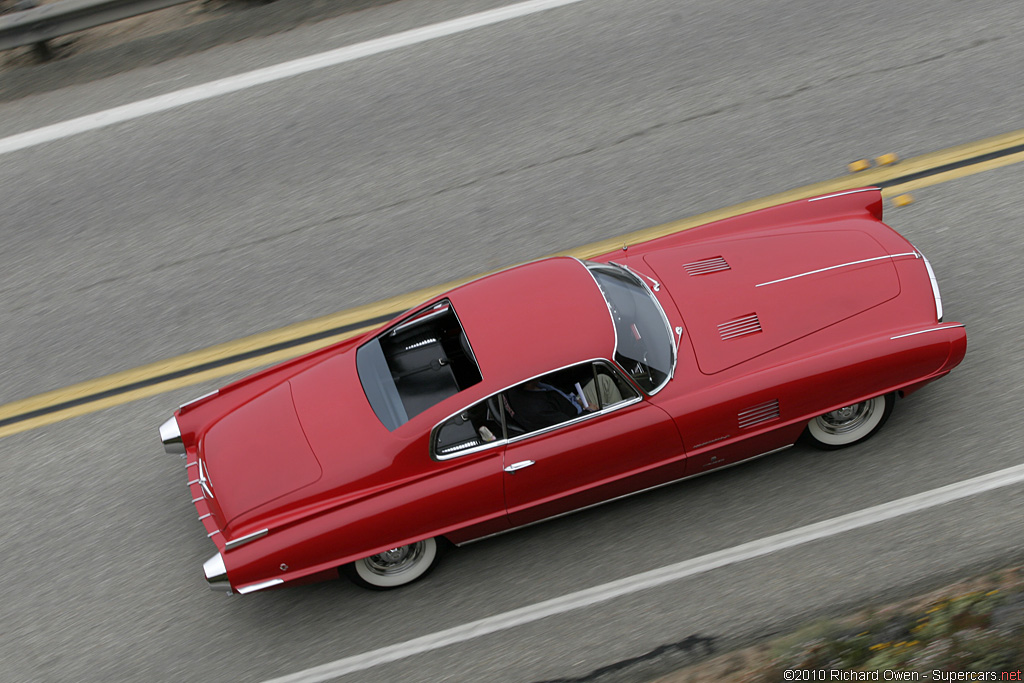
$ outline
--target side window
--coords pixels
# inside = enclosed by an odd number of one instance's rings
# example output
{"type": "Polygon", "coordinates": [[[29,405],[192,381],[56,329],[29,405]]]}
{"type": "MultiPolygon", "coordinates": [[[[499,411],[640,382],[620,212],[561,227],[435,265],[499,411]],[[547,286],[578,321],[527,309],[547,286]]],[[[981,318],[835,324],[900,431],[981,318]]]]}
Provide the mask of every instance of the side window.
{"type": "Polygon", "coordinates": [[[533,379],[511,388],[502,394],[502,405],[509,438],[552,427],[636,397],[637,393],[608,363],[599,362],[582,364],[561,370],[533,379]]]}
{"type": "Polygon", "coordinates": [[[468,408],[444,421],[434,429],[431,442],[432,455],[439,460],[449,459],[505,439],[498,407],[498,397],[493,397],[468,408]]]}

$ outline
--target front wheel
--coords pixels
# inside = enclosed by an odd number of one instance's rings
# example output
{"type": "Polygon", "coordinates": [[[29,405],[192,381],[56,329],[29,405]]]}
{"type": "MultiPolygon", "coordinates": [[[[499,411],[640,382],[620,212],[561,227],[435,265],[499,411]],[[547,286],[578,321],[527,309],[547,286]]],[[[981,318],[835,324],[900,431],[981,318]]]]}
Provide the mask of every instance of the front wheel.
{"type": "Polygon", "coordinates": [[[343,572],[357,585],[376,590],[386,590],[406,585],[426,575],[435,565],[440,555],[440,547],[436,539],[432,538],[388,550],[354,562],[344,567],[343,572]]]}
{"type": "Polygon", "coordinates": [[[867,439],[882,427],[892,412],[896,397],[890,393],[832,411],[811,419],[807,425],[805,433],[812,445],[825,450],[833,450],[853,445],[867,439]]]}

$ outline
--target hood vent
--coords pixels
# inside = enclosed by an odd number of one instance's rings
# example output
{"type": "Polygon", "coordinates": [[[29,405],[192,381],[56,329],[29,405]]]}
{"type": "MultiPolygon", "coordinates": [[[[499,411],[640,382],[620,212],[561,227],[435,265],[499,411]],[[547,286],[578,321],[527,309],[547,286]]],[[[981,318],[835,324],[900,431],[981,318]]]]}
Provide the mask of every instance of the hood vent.
{"type": "Polygon", "coordinates": [[[779,409],[779,401],[776,399],[755,406],[739,413],[738,416],[738,424],[740,429],[746,429],[764,423],[779,419],[780,414],[779,409]]]}
{"type": "Polygon", "coordinates": [[[684,264],[684,268],[690,276],[697,276],[732,269],[722,256],[718,256],[711,258],[684,264]]]}
{"type": "Polygon", "coordinates": [[[723,340],[727,340],[761,332],[762,329],[756,312],[733,320],[717,325],[720,336],[723,340]]]}

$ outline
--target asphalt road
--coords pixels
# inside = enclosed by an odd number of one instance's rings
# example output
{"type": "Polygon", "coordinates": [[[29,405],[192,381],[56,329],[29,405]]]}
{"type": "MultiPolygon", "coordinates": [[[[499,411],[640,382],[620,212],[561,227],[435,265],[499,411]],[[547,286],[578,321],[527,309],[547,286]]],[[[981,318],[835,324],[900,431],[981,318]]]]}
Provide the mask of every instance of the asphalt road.
{"type": "MultiPolygon", "coordinates": [[[[409,47],[9,154],[0,158],[3,246],[0,250],[0,403],[260,331],[841,174],[847,161],[888,152],[909,156],[1024,127],[1022,7],[999,1],[803,2],[587,0],[571,6],[409,47]]],[[[461,549],[427,581],[387,595],[365,592],[341,582],[232,599],[206,590],[198,567],[213,551],[191,509],[180,460],[161,452],[155,428],[177,404],[214,386],[197,386],[0,440],[3,604],[0,608],[0,657],[5,681],[174,680],[261,681],[1021,463],[1024,306],[1021,301],[1022,168],[1012,166],[924,189],[910,207],[888,210],[887,219],[929,256],[938,273],[947,315],[968,325],[969,355],[956,373],[899,404],[889,426],[871,443],[830,456],[798,448],[772,458],[461,549]]],[[[733,566],[615,601],[364,671],[351,680],[537,681],[576,677],[698,634],[726,648],[805,619],[1024,558],[1021,486],[1017,486],[733,566]]],[[[501,4],[439,0],[404,1],[0,105],[0,137],[239,72],[501,4]]],[[[680,653],[621,673],[627,681],[687,659],[680,653]]]]}

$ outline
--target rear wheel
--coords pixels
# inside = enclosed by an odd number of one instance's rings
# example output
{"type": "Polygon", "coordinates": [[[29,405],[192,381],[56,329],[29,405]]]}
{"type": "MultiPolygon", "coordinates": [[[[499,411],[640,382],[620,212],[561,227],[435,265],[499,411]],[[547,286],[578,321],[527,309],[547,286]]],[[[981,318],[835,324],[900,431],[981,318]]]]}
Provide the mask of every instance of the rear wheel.
{"type": "Polygon", "coordinates": [[[432,538],[391,549],[357,561],[343,567],[343,572],[357,585],[376,590],[386,590],[406,585],[426,575],[435,566],[440,554],[440,545],[436,539],[432,538]]]}
{"type": "Polygon", "coordinates": [[[853,445],[870,437],[883,426],[891,413],[895,400],[894,394],[886,394],[823,414],[810,420],[805,432],[812,445],[825,450],[833,450],[853,445]]]}

